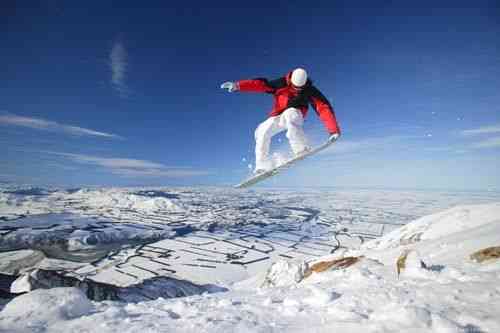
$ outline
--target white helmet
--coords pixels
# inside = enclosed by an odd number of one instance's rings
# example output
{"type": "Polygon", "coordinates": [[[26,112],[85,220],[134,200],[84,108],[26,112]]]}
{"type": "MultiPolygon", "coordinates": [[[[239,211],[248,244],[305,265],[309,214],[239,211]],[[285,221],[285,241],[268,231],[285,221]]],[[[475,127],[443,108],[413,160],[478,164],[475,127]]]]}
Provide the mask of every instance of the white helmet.
{"type": "Polygon", "coordinates": [[[304,69],[300,68],[297,68],[292,72],[291,79],[292,84],[297,87],[301,87],[305,85],[307,81],[307,73],[304,69]]]}

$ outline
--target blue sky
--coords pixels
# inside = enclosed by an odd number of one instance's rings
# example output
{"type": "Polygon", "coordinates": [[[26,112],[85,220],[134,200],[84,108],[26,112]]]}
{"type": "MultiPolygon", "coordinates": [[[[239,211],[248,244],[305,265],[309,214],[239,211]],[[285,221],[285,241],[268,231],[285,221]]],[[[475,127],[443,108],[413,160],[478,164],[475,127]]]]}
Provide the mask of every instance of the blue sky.
{"type": "MultiPolygon", "coordinates": [[[[317,86],[332,102],[343,132],[341,140],[328,151],[267,182],[271,186],[340,186],[405,188],[500,189],[500,20],[500,10],[496,1],[317,1],[253,1],[246,4],[233,1],[202,2],[186,1],[175,5],[164,1],[151,1],[141,6],[137,1],[51,1],[31,2],[5,1],[0,12],[0,33],[2,44],[0,56],[0,181],[70,186],[89,185],[231,185],[248,175],[248,164],[253,163],[253,131],[271,108],[271,99],[268,95],[227,93],[218,88],[223,81],[257,77],[277,77],[298,66],[306,68],[317,86]]],[[[314,113],[310,111],[305,127],[312,143],[320,143],[328,135],[314,113]]],[[[288,147],[280,134],[273,144],[274,151],[285,152],[288,147]]]]}

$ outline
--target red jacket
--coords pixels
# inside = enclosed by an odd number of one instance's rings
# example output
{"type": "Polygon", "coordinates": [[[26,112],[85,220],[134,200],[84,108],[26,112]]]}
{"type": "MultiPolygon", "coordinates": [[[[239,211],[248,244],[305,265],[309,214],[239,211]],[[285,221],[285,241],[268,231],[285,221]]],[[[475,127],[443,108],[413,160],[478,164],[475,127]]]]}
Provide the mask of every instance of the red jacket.
{"type": "Polygon", "coordinates": [[[268,116],[277,116],[287,109],[291,107],[297,108],[301,111],[304,119],[307,113],[309,103],[311,104],[330,134],[336,133],[340,134],[340,129],[337,122],[334,111],[331,105],[323,95],[312,83],[309,79],[301,89],[294,87],[291,82],[291,71],[286,76],[270,81],[264,78],[260,78],[249,80],[242,80],[237,82],[239,86],[239,90],[245,92],[264,92],[274,95],[274,107],[268,116]]]}

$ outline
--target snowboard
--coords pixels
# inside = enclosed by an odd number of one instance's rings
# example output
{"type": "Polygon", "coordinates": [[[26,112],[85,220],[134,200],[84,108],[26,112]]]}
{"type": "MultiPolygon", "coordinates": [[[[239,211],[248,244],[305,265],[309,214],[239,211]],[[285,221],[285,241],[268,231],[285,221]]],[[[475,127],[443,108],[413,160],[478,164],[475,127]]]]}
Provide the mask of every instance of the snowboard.
{"type": "Polygon", "coordinates": [[[236,188],[247,188],[260,182],[271,177],[276,175],[285,170],[289,168],[296,163],[327,148],[335,142],[330,140],[312,149],[289,160],[279,165],[274,168],[264,172],[252,176],[248,178],[242,182],[234,186],[236,188]]]}

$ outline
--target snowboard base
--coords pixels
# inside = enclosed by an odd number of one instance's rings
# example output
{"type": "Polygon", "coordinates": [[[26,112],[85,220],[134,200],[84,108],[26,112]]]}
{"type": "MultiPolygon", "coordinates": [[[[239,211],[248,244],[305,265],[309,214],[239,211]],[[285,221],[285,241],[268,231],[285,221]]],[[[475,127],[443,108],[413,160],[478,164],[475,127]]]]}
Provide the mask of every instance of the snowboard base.
{"type": "Polygon", "coordinates": [[[321,145],[303,154],[297,156],[274,168],[259,174],[254,175],[233,187],[237,188],[247,188],[258,183],[275,175],[290,167],[294,164],[300,161],[325,149],[334,143],[336,141],[327,141],[321,145]]]}

